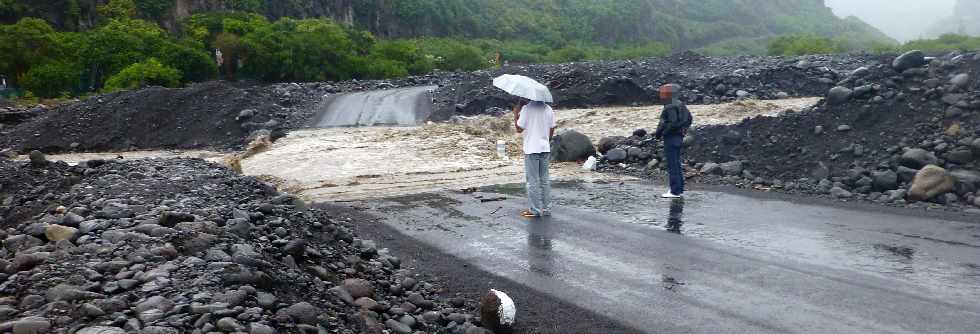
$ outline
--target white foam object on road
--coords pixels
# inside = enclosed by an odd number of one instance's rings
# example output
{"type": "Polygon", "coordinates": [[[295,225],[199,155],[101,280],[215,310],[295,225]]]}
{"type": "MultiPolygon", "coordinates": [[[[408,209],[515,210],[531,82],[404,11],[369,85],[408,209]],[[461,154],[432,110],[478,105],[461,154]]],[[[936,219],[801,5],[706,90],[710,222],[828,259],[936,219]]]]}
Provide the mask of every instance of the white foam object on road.
{"type": "Polygon", "coordinates": [[[582,169],[588,171],[594,171],[596,168],[597,161],[596,157],[592,156],[590,156],[587,161],[583,164],[582,169]]]}
{"type": "Polygon", "coordinates": [[[516,307],[512,299],[506,294],[500,291],[493,289],[490,290],[496,295],[500,302],[500,306],[498,310],[498,314],[501,324],[510,326],[514,323],[516,316],[516,307]]]}

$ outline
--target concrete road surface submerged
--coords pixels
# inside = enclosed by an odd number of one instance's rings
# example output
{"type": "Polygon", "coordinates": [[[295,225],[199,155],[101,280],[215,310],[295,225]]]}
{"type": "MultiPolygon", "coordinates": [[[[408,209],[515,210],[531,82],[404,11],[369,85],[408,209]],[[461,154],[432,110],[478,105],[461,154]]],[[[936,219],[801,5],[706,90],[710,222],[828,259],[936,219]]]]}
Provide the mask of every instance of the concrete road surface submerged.
{"type": "Polygon", "coordinates": [[[554,217],[530,221],[516,216],[525,204],[520,186],[497,186],[473,192],[444,192],[357,203],[403,233],[486,270],[649,333],[978,333],[980,324],[980,224],[976,223],[811,205],[707,191],[693,192],[683,201],[667,201],[654,197],[665,190],[647,183],[629,182],[621,183],[564,183],[556,186],[554,217]]]}
{"type": "Polygon", "coordinates": [[[331,127],[357,126],[394,125],[416,125],[427,119],[432,111],[431,91],[435,89],[435,86],[418,87],[361,92],[328,97],[318,106],[318,113],[312,121],[311,126],[320,128],[331,127]]]}

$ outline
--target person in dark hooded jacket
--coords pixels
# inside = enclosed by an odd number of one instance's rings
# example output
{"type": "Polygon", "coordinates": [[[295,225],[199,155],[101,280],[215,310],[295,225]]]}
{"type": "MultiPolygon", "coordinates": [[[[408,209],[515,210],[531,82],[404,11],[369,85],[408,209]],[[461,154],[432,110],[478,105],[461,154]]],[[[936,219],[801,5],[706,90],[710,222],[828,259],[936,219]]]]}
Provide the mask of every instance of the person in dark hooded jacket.
{"type": "Polygon", "coordinates": [[[662,195],[663,198],[681,198],[684,192],[684,184],[683,167],[681,161],[681,154],[684,138],[693,121],[693,117],[687,107],[681,100],[680,87],[674,84],[668,84],[660,87],[660,100],[667,102],[660,116],[660,122],[654,136],[658,139],[663,139],[670,186],[670,191],[662,195]]]}

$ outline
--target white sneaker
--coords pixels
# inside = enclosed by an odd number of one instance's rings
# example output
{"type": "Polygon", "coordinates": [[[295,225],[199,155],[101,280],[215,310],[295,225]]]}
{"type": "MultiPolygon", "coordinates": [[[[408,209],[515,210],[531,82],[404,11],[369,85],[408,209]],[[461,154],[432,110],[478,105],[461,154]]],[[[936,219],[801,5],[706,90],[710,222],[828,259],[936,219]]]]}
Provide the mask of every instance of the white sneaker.
{"type": "Polygon", "coordinates": [[[676,195],[669,192],[661,195],[661,198],[669,198],[671,199],[676,198],[680,198],[683,196],[679,195],[676,195]]]}

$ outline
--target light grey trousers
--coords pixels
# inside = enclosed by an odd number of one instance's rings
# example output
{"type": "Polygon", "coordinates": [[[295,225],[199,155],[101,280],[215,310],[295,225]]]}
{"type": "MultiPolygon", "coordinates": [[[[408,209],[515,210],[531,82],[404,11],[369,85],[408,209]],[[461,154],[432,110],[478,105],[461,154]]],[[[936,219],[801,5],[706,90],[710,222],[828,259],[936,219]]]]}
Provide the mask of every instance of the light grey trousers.
{"type": "Polygon", "coordinates": [[[529,211],[534,214],[538,215],[545,216],[550,214],[550,184],[549,173],[550,153],[539,153],[535,154],[525,154],[526,185],[529,202],[529,211]]]}

